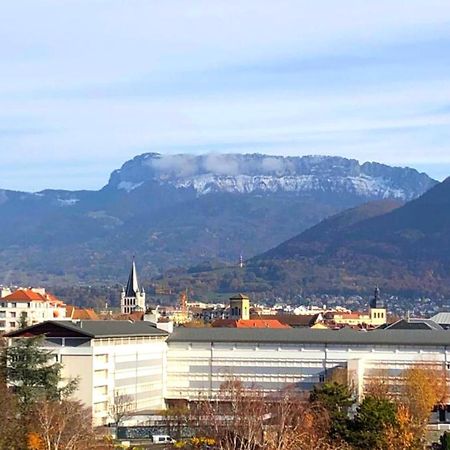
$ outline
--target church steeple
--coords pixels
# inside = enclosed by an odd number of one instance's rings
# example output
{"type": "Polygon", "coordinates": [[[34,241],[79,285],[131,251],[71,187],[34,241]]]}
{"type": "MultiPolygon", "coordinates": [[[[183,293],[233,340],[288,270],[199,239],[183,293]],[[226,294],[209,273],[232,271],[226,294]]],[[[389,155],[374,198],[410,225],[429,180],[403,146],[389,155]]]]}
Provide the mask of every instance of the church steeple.
{"type": "Polygon", "coordinates": [[[141,290],[139,287],[135,258],[133,257],[132,264],[126,287],[121,294],[121,309],[122,313],[127,314],[136,311],[145,311],[145,292],[143,288],[141,290]]]}
{"type": "Polygon", "coordinates": [[[387,311],[383,300],[381,299],[379,286],[377,286],[374,291],[374,295],[369,304],[370,325],[377,326],[385,324],[387,319],[387,311]]]}
{"type": "Polygon", "coordinates": [[[132,297],[136,296],[136,294],[140,292],[135,261],[135,258],[133,257],[132,265],[127,284],[125,291],[125,296],[128,297],[132,297]]]}
{"type": "Polygon", "coordinates": [[[384,301],[381,299],[380,294],[380,290],[378,286],[377,285],[374,291],[374,296],[370,303],[370,307],[372,308],[381,309],[385,308],[384,301]]]}

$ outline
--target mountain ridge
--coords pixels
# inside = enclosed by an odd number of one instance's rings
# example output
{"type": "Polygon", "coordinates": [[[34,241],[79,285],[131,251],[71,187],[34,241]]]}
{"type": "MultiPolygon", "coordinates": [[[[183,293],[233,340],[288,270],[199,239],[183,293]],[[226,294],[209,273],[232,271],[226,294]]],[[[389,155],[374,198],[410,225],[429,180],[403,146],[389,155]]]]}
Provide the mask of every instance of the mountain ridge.
{"type": "Polygon", "coordinates": [[[2,232],[0,236],[0,273],[5,274],[0,283],[33,283],[116,282],[127,273],[132,254],[138,256],[143,279],[150,279],[173,267],[187,267],[209,261],[236,262],[242,253],[246,259],[259,254],[340,211],[370,201],[384,198],[404,201],[419,196],[437,182],[413,169],[393,168],[375,163],[360,164],[356,161],[338,157],[282,157],[266,155],[175,155],[167,156],[151,153],[137,156],[112,173],[108,183],[98,191],[45,190],[35,193],[0,190],[0,213],[2,217],[2,232]],[[294,178],[315,182],[291,184],[284,182],[294,178]],[[243,184],[243,177],[249,177],[251,183],[243,184]],[[211,177],[207,183],[203,182],[205,176],[211,177]]]}

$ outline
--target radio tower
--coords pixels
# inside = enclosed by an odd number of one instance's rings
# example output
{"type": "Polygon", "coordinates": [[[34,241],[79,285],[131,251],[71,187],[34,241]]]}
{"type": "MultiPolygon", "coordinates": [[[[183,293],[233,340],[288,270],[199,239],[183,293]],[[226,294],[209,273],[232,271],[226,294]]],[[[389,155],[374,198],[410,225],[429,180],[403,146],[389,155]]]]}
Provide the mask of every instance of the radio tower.
{"type": "Polygon", "coordinates": [[[244,255],[240,254],[239,263],[239,267],[242,268],[244,267],[244,263],[243,256],[244,255]]]}

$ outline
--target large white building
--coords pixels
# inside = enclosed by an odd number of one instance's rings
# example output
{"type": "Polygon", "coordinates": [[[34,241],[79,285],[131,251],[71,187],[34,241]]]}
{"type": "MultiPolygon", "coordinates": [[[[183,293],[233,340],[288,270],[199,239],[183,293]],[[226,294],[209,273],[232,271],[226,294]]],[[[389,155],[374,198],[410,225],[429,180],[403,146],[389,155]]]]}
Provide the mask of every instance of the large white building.
{"type": "Polygon", "coordinates": [[[113,422],[111,406],[118,397],[126,398],[130,410],[152,412],[159,411],[165,407],[164,393],[166,388],[167,333],[158,329],[148,322],[86,320],[75,323],[68,321],[55,321],[42,323],[10,334],[10,338],[45,334],[44,346],[48,350],[52,350],[56,358],[63,366],[63,378],[79,378],[79,387],[75,396],[92,410],[94,425],[100,425],[113,422]]]}
{"type": "Polygon", "coordinates": [[[92,407],[95,423],[108,423],[108,404],[113,401],[116,392],[133,395],[136,411],[155,411],[168,404],[215,397],[223,383],[233,378],[268,394],[287,387],[308,391],[316,384],[324,381],[337,368],[343,369],[359,397],[363,394],[365,384],[376,377],[389,377],[391,381],[397,380],[405,369],[417,364],[430,365],[450,371],[450,333],[444,330],[426,329],[390,329],[365,332],[346,329],[338,330],[245,328],[178,328],[170,335],[144,322],[112,321],[83,321],[77,324],[62,322],[49,322],[10,334],[15,337],[47,333],[46,346],[52,349],[64,366],[64,374],[68,376],[80,376],[81,382],[78,397],[92,407]]]}
{"type": "Polygon", "coordinates": [[[244,384],[268,393],[290,386],[300,390],[309,390],[318,383],[323,381],[337,368],[345,369],[350,382],[358,395],[362,396],[366,382],[375,377],[389,377],[393,382],[399,377],[402,371],[416,364],[426,364],[450,370],[450,332],[441,330],[377,330],[366,332],[347,329],[339,330],[283,329],[177,328],[168,340],[167,384],[166,401],[183,399],[194,401],[201,397],[214,397],[224,382],[232,378],[241,380],[244,384]]]}

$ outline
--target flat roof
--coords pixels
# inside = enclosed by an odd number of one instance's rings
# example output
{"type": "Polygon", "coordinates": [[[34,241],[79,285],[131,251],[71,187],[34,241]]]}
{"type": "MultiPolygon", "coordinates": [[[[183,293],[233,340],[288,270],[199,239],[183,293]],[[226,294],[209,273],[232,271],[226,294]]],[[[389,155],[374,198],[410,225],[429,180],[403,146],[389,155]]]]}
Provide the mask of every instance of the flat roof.
{"type": "Polygon", "coordinates": [[[307,328],[275,329],[263,328],[259,329],[213,328],[192,328],[176,327],[166,342],[170,343],[187,342],[265,343],[308,344],[331,344],[374,345],[411,345],[434,346],[450,346],[450,331],[444,330],[403,330],[385,330],[359,331],[350,329],[334,330],[313,329],[307,328]]]}

